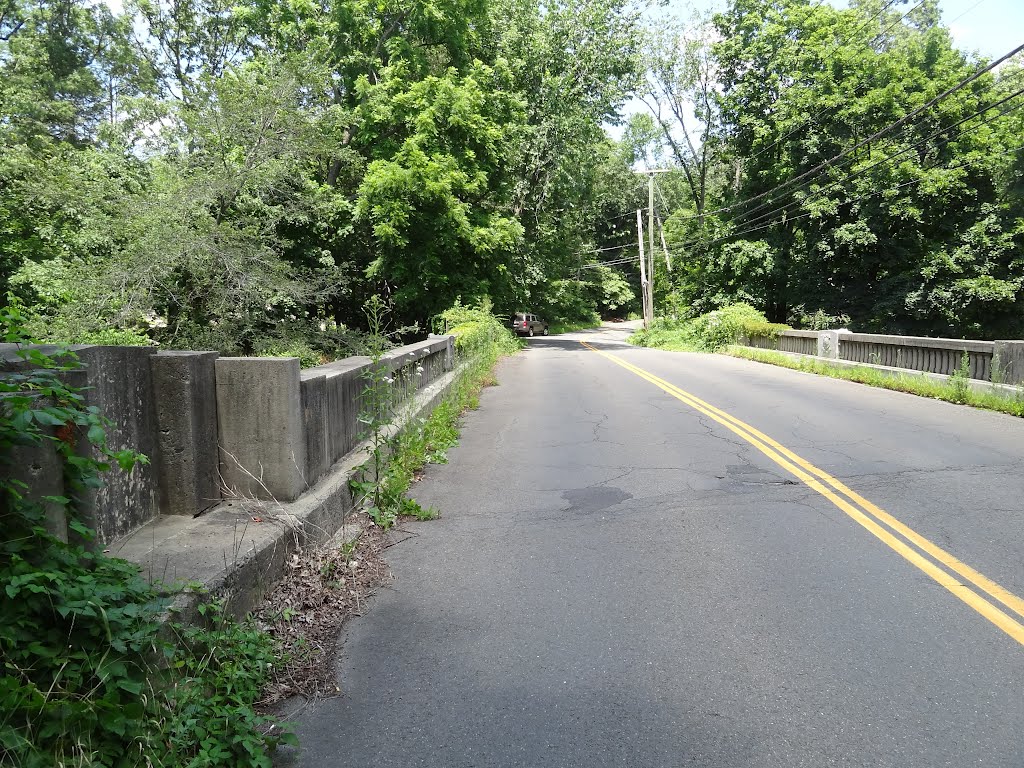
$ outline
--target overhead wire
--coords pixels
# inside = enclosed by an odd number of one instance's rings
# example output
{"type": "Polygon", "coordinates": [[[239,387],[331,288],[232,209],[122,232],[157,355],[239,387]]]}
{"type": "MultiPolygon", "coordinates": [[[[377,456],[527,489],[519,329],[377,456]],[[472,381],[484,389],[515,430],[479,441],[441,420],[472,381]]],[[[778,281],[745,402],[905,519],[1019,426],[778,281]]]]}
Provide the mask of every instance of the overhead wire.
{"type": "MultiPolygon", "coordinates": [[[[1015,98],[1024,95],[1024,88],[1021,88],[1009,95],[948,126],[944,126],[916,142],[869,165],[855,171],[842,178],[831,181],[824,187],[813,192],[811,196],[817,196],[832,188],[848,182],[880,166],[899,158],[937,137],[954,129],[1015,98]]],[[[752,224],[795,206],[804,204],[808,198],[793,198],[786,204],[748,220],[744,224],[752,224]]],[[[989,124],[1023,107],[1024,100],[1011,107],[1001,111],[990,119],[983,121],[978,127],[989,124]]],[[[770,203],[755,208],[741,214],[734,218],[734,222],[742,220],[762,208],[767,207],[770,203]]],[[[789,193],[791,194],[814,183],[818,177],[808,180],[789,193]]],[[[962,137],[958,136],[944,139],[940,143],[944,145],[962,137]]]]}
{"type": "MultiPolygon", "coordinates": [[[[883,128],[854,145],[794,178],[788,180],[765,192],[737,203],[697,214],[692,214],[684,218],[695,218],[699,215],[705,216],[732,211],[802,182],[799,187],[809,186],[825,170],[863,146],[884,136],[899,127],[906,126],[910,120],[935,105],[1017,54],[1024,50],[1024,43],[989,64],[909,113],[895,122],[883,128]]],[[[910,151],[915,147],[939,134],[950,130],[1022,93],[1019,91],[950,126],[943,127],[918,143],[865,168],[860,169],[846,178],[833,181],[822,190],[817,190],[812,194],[817,195],[834,186],[845,182],[881,164],[910,151]]],[[[750,159],[755,159],[807,125],[813,122],[829,108],[825,108],[803,124],[781,138],[769,147],[761,151],[750,159]]],[[[794,200],[766,214],[762,214],[745,223],[751,224],[798,204],[806,203],[806,198],[794,200]]],[[[922,1],[905,13],[872,38],[874,40],[885,34],[926,1],[922,1]]],[[[747,216],[771,205],[771,201],[739,214],[738,219],[747,216]]],[[[580,252],[582,253],[594,253],[631,247],[631,244],[580,252]]],[[[633,217],[635,213],[632,211],[608,218],[609,222],[633,217]]],[[[888,0],[878,11],[879,16],[898,0],[888,0]]],[[[874,16],[856,29],[855,35],[875,20],[874,16]]],[[[961,18],[985,1],[979,0],[973,6],[956,18],[961,18]]],[[[839,44],[825,56],[828,60],[843,44],[839,44]]],[[[667,203],[659,186],[656,181],[655,186],[666,207],[667,203]]],[[[1001,113],[995,119],[1018,108],[1019,106],[1001,113]]],[[[608,263],[622,263],[633,260],[630,258],[608,263]]],[[[724,239],[738,236],[742,233],[733,233],[724,239]]],[[[692,244],[700,240],[691,240],[686,245],[692,244]]],[[[790,219],[801,218],[804,216],[797,216],[790,219]]]]}
{"type": "MultiPolygon", "coordinates": [[[[711,215],[732,211],[792,186],[805,179],[817,174],[858,149],[888,134],[892,131],[907,124],[910,120],[948,97],[1017,54],[1024,50],[1023,43],[991,63],[977,70],[969,76],[913,110],[903,117],[869,136],[843,151],[795,177],[769,190],[734,204],[706,212],[702,215],[711,215]]],[[[687,217],[695,218],[697,214],[687,217]]],[[[765,206],[758,206],[755,210],[765,206]]]]}
{"type": "MultiPolygon", "coordinates": [[[[731,239],[767,229],[773,226],[778,222],[769,222],[769,223],[725,235],[704,244],[709,247],[731,239]]],[[[886,189],[864,194],[846,201],[848,203],[858,202],[890,191],[899,189],[923,182],[928,178],[923,176],[886,189]]],[[[994,154],[995,157],[1024,150],[1024,144],[994,154]]],[[[953,170],[969,165],[973,160],[950,166],[945,166],[943,170],[953,170]]],[[[805,218],[814,215],[814,212],[806,212],[788,218],[789,221],[805,218]]],[[[699,241],[692,240],[677,247],[684,248],[699,241]]]]}

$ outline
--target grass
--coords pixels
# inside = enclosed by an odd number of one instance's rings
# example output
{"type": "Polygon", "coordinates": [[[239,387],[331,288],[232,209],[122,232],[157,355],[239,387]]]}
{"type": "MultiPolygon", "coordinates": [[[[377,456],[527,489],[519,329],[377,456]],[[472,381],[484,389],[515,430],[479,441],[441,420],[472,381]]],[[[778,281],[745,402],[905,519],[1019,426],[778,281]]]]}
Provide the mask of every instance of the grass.
{"type": "Polygon", "coordinates": [[[463,411],[479,407],[479,394],[484,387],[497,384],[493,370],[500,357],[515,352],[523,345],[507,331],[499,329],[498,338],[484,336],[464,352],[465,367],[448,394],[426,419],[416,420],[398,433],[393,439],[392,448],[381,476],[382,496],[395,516],[408,516],[423,520],[433,519],[439,516],[439,511],[432,507],[423,507],[407,496],[410,487],[426,465],[447,463],[447,450],[457,443],[459,436],[459,421],[463,411]]]}
{"type": "Polygon", "coordinates": [[[894,376],[869,368],[857,367],[849,368],[833,365],[825,361],[809,358],[793,358],[775,351],[733,346],[726,349],[726,354],[749,360],[882,388],[1008,414],[1024,418],[1024,395],[1013,396],[994,390],[988,392],[971,389],[963,372],[958,372],[944,382],[910,372],[894,376]]]}

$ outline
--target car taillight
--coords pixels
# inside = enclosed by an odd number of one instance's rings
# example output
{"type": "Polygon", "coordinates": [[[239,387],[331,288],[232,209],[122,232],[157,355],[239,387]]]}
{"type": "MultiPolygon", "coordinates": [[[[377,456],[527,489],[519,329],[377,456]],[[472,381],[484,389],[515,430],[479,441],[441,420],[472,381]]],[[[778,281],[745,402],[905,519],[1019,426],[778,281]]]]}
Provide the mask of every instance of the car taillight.
{"type": "Polygon", "coordinates": [[[524,320],[522,324],[522,325],[524,328],[527,327],[527,321],[524,320]]]}

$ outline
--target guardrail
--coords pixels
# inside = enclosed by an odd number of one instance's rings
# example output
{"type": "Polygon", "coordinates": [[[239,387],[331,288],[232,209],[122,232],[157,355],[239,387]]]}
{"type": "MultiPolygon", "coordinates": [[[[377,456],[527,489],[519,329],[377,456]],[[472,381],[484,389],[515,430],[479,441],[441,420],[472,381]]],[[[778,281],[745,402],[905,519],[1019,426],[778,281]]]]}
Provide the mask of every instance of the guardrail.
{"type": "MultiPolygon", "coordinates": [[[[301,371],[298,358],[220,357],[217,352],[157,351],[151,347],[72,346],[83,367],[67,374],[74,386],[82,387],[86,406],[95,405],[111,423],[107,442],[113,450],[130,449],[144,453],[151,462],[136,465],[130,473],[110,471],[102,488],[88,491],[78,509],[101,545],[138,529],[159,515],[195,516],[226,498],[240,497],[290,502],[326,475],[334,464],[358,445],[362,437],[359,419],[371,358],[353,357],[301,371]]],[[[454,336],[440,336],[389,351],[382,358],[393,391],[392,402],[399,403],[454,367],[454,336]]],[[[11,468],[36,497],[64,495],[62,465],[48,446],[17,446],[11,468]]],[[[29,367],[13,344],[0,344],[0,374],[29,367]]],[[[56,515],[47,523],[53,534],[67,538],[66,521],[56,515]]],[[[59,348],[47,344],[36,348],[53,355],[59,348]]]]}
{"type": "Polygon", "coordinates": [[[1024,384],[1024,340],[985,341],[854,333],[845,330],[811,331],[782,331],[777,337],[759,336],[742,339],[742,345],[786,352],[949,376],[960,369],[965,354],[970,379],[1007,384],[1024,384]]]}

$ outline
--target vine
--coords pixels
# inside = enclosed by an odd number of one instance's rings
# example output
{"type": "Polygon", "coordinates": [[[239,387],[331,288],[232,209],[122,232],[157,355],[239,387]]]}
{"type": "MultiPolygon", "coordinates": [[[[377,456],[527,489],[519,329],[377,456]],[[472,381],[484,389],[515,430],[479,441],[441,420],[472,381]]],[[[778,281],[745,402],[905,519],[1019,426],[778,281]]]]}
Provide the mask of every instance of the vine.
{"type": "Polygon", "coordinates": [[[271,720],[258,715],[252,707],[273,663],[273,642],[250,624],[228,620],[215,602],[203,608],[206,624],[189,628],[163,622],[175,593],[149,584],[136,565],[102,554],[93,546],[95,537],[80,515],[84,492],[101,486],[103,475],[115,466],[126,472],[147,458],[131,450],[112,451],[106,441],[107,422],[96,407],[87,405],[82,390],[67,383],[68,374],[81,366],[73,353],[62,348],[50,354],[28,347],[20,304],[12,296],[0,313],[2,341],[18,345],[14,361],[5,362],[0,387],[0,585],[0,764],[31,768],[60,766],[271,767],[267,749],[295,737],[273,732],[271,720]],[[11,465],[21,450],[53,450],[63,464],[65,494],[34,498],[27,484],[12,476],[11,465]],[[66,533],[47,519],[46,506],[62,509],[67,522],[66,533]]]}

